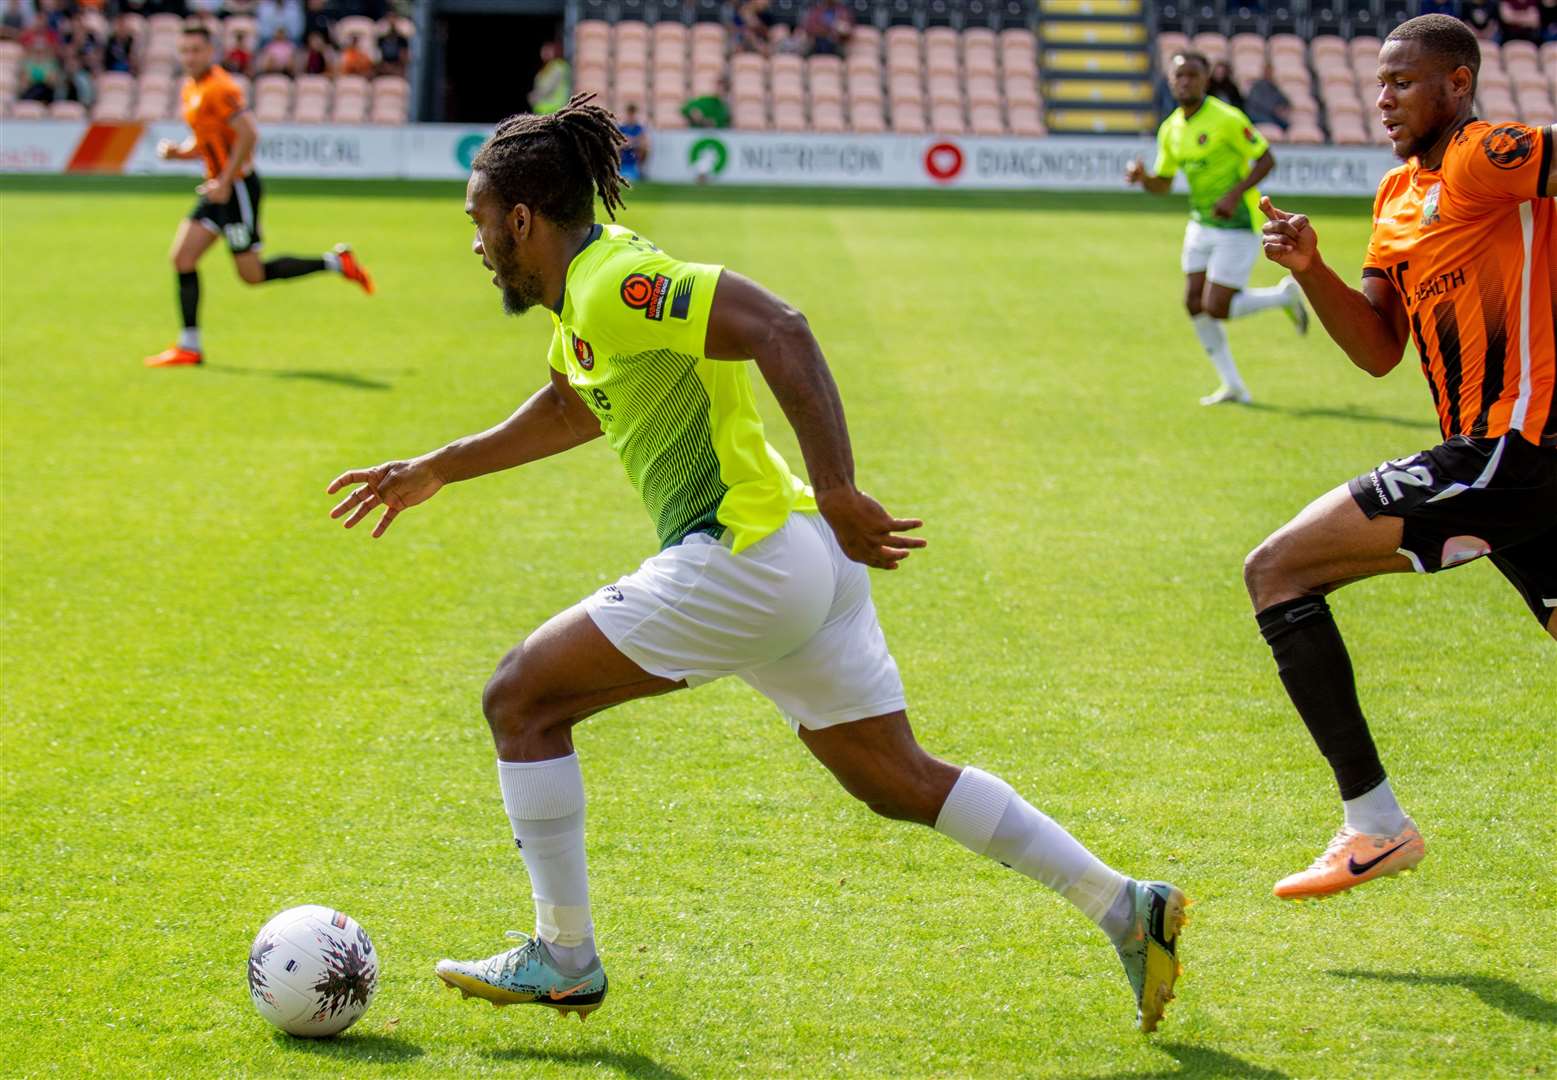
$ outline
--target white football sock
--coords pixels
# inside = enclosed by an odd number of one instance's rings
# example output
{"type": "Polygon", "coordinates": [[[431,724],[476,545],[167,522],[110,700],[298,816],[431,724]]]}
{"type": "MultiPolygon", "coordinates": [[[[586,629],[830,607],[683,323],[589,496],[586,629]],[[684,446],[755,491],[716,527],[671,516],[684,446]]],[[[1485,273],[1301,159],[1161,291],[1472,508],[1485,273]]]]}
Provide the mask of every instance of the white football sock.
{"type": "Polygon", "coordinates": [[[964,769],[939,813],[935,828],[978,854],[988,856],[1048,886],[1072,902],[1094,922],[1108,930],[1106,921],[1129,880],[1102,863],[1054,821],[1033,807],[1001,779],[970,766],[964,769]]]}
{"type": "Polygon", "coordinates": [[[584,792],[577,754],[539,762],[497,762],[505,808],[531,880],[536,912],[536,932],[560,966],[581,973],[595,962],[594,930],[590,913],[584,839],[584,792]]]}
{"type": "Polygon", "coordinates": [[[1345,817],[1345,825],[1359,832],[1372,835],[1395,836],[1405,826],[1407,819],[1386,778],[1379,785],[1360,796],[1343,802],[1345,817]]]}
{"type": "Polygon", "coordinates": [[[1203,312],[1194,316],[1192,320],[1196,334],[1225,385],[1234,390],[1246,390],[1231,353],[1223,321],[1214,318],[1203,312]]]}
{"type": "Polygon", "coordinates": [[[341,264],[339,254],[332,250],[323,253],[322,258],[325,264],[326,269],[333,272],[341,273],[341,264]]]}
{"type": "Polygon", "coordinates": [[[201,351],[201,335],[199,327],[186,327],[180,333],[178,340],[178,347],[198,352],[201,351]]]}
{"type": "Polygon", "coordinates": [[[1279,285],[1268,287],[1242,290],[1232,297],[1229,309],[1229,318],[1238,318],[1268,309],[1291,306],[1292,302],[1289,285],[1279,285]]]}

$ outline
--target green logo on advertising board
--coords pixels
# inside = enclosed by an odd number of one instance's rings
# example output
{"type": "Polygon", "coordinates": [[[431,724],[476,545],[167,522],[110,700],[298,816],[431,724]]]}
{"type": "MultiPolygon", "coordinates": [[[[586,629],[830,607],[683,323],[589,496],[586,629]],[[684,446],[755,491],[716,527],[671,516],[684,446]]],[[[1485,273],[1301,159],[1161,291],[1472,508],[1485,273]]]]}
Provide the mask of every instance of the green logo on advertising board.
{"type": "Polygon", "coordinates": [[[485,140],[486,136],[482,134],[470,134],[459,140],[455,147],[455,157],[462,168],[468,171],[475,155],[485,140]]]}
{"type": "Polygon", "coordinates": [[[688,161],[696,169],[702,159],[709,155],[710,163],[706,170],[714,175],[720,173],[725,169],[728,158],[728,150],[721,140],[711,137],[697,139],[689,148],[688,161]]]}

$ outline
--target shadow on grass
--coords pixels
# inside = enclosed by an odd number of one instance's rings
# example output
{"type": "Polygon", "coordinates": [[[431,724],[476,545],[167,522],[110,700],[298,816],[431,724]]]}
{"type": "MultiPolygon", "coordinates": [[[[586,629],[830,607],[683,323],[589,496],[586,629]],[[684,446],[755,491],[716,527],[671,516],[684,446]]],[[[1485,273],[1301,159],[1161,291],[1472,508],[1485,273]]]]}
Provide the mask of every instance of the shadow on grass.
{"type": "Polygon", "coordinates": [[[299,380],[319,382],[348,388],[379,391],[393,389],[392,383],[350,373],[324,370],[298,369],[260,369],[208,364],[203,365],[206,370],[216,374],[231,375],[260,376],[285,380],[299,380]]]}
{"type": "Polygon", "coordinates": [[[1512,981],[1498,977],[1477,975],[1435,975],[1401,972],[1354,970],[1332,970],[1327,973],[1335,977],[1362,979],[1414,985],[1457,987],[1471,991],[1486,1004],[1516,1019],[1534,1023],[1557,1026],[1557,1004],[1525,989],[1512,981]]]}
{"type": "Polygon", "coordinates": [[[556,1051],[527,1047],[507,1047],[483,1051],[485,1056],[501,1062],[572,1066],[586,1068],[603,1065],[635,1080],[687,1080],[685,1075],[642,1054],[623,1051],[599,1050],[556,1051]]]}
{"type": "Polygon", "coordinates": [[[409,1061],[423,1056],[424,1050],[419,1046],[404,1039],[376,1033],[346,1033],[337,1037],[314,1039],[289,1036],[278,1031],[274,1035],[274,1041],[283,1052],[309,1055],[323,1059],[330,1059],[383,1062],[389,1063],[409,1061]]]}
{"type": "Polygon", "coordinates": [[[1100,1075],[1090,1080],[1203,1080],[1291,1080],[1284,1072],[1255,1065],[1233,1055],[1207,1047],[1180,1043],[1162,1042],[1155,1044],[1156,1048],[1177,1059],[1176,1066],[1148,1072],[1131,1071],[1100,1075]]]}
{"type": "Polygon", "coordinates": [[[1438,432],[1440,426],[1434,421],[1376,413],[1370,410],[1354,407],[1337,408],[1285,406],[1256,401],[1243,407],[1254,410],[1274,412],[1300,419],[1316,418],[1350,420],[1366,423],[1373,423],[1438,432]]]}

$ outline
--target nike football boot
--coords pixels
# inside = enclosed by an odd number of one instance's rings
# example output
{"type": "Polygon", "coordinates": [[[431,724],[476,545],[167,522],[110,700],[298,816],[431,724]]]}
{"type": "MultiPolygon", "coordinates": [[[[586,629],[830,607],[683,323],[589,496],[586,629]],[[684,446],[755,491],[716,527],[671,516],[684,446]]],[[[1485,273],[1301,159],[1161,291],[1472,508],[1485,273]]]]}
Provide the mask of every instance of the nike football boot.
{"type": "Polygon", "coordinates": [[[560,1019],[573,1011],[582,1021],[603,1003],[609,984],[597,957],[589,972],[571,976],[558,970],[541,940],[510,930],[507,937],[523,940],[523,944],[486,959],[470,961],[440,960],[436,966],[437,976],[450,987],[460,990],[463,997],[475,996],[492,1002],[494,1006],[522,1003],[538,1004],[557,1010],[560,1019]]]}
{"type": "Polygon", "coordinates": [[[1183,892],[1169,882],[1129,882],[1127,887],[1131,892],[1134,918],[1122,942],[1116,942],[1116,950],[1136,998],[1138,1027],[1143,1032],[1153,1032],[1162,1018],[1167,1005],[1174,997],[1174,984],[1183,970],[1176,953],[1180,931],[1187,921],[1185,912],[1188,902],[1183,892]]]}
{"type": "Polygon", "coordinates": [[[1393,836],[1366,834],[1344,826],[1308,868],[1283,879],[1273,887],[1274,896],[1284,899],[1307,899],[1325,897],[1374,879],[1409,871],[1425,857],[1425,844],[1414,823],[1408,819],[1401,831],[1393,836]]]}

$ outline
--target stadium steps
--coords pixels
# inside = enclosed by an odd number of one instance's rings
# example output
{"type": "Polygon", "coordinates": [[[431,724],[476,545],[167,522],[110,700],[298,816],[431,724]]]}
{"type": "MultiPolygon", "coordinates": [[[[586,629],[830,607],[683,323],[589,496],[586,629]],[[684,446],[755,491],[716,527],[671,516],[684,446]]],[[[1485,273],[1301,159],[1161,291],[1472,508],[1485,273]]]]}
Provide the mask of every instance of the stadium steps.
{"type": "Polygon", "coordinates": [[[1141,0],[1039,0],[1039,29],[1043,54],[1044,91],[1048,130],[1059,133],[1138,133],[1153,128],[1151,69],[1148,33],[1141,0]]]}

